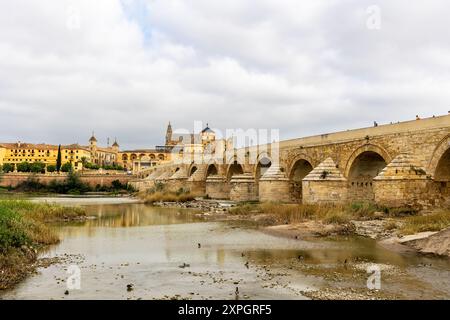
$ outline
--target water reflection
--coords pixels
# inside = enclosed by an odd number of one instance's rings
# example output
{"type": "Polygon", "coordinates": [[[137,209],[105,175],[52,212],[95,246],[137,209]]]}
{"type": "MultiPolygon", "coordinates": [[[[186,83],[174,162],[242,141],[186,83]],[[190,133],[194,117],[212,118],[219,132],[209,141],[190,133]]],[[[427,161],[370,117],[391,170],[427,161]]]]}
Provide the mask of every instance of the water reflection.
{"type": "Polygon", "coordinates": [[[201,216],[199,216],[192,210],[187,209],[165,208],[163,209],[143,204],[120,204],[116,205],[111,204],[107,205],[96,205],[84,206],[90,219],[82,222],[61,223],[53,224],[58,231],[66,235],[75,236],[76,233],[84,234],[87,232],[91,235],[95,232],[95,228],[101,227],[114,228],[122,228],[157,225],[165,225],[189,223],[200,222],[204,220],[201,216]]]}

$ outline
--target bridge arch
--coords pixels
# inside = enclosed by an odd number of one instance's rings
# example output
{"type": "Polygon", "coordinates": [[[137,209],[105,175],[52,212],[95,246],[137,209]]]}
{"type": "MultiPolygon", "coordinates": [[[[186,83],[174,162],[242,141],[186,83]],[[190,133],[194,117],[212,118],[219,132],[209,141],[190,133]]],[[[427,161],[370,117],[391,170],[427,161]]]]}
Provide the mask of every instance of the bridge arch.
{"type": "Polygon", "coordinates": [[[245,173],[244,172],[243,169],[243,167],[239,162],[235,160],[233,163],[228,166],[227,171],[227,182],[229,182],[231,180],[232,176],[245,173]]]}
{"type": "Polygon", "coordinates": [[[188,173],[188,177],[190,177],[198,170],[198,166],[196,165],[192,165],[189,169],[188,173]]]}
{"type": "Polygon", "coordinates": [[[287,176],[289,180],[290,186],[289,185],[290,191],[290,196],[293,201],[298,202],[302,202],[302,180],[313,170],[313,166],[311,158],[306,155],[300,155],[295,157],[291,163],[287,176]]]}
{"type": "Polygon", "coordinates": [[[364,145],[353,152],[347,163],[345,171],[345,175],[348,181],[349,190],[348,191],[349,200],[354,201],[368,201],[370,202],[374,200],[373,180],[386,166],[392,159],[390,155],[382,147],[370,144],[368,145],[364,145]]]}
{"type": "Polygon", "coordinates": [[[427,168],[427,172],[431,174],[436,184],[436,187],[444,203],[442,204],[446,207],[450,207],[450,135],[448,135],[440,141],[438,145],[434,151],[431,159],[429,164],[427,168]]]}
{"type": "Polygon", "coordinates": [[[450,170],[449,154],[450,146],[450,135],[448,135],[440,141],[437,146],[433,152],[432,156],[427,168],[427,173],[431,174],[433,178],[437,181],[441,181],[447,175],[446,166],[450,170]]]}
{"type": "Polygon", "coordinates": [[[206,175],[205,180],[210,176],[214,175],[218,175],[218,170],[217,166],[213,163],[212,163],[208,165],[206,171],[206,175]]]}
{"type": "Polygon", "coordinates": [[[372,152],[377,154],[383,158],[387,165],[388,164],[392,161],[392,156],[383,148],[379,146],[372,144],[366,144],[356,149],[351,155],[347,161],[344,173],[345,177],[349,178],[350,169],[351,171],[352,166],[357,158],[362,154],[366,152],[372,152]]]}
{"type": "Polygon", "coordinates": [[[257,161],[254,167],[253,174],[256,180],[258,181],[270,167],[272,164],[272,160],[270,156],[269,156],[267,152],[264,152],[258,155],[257,161]]]}

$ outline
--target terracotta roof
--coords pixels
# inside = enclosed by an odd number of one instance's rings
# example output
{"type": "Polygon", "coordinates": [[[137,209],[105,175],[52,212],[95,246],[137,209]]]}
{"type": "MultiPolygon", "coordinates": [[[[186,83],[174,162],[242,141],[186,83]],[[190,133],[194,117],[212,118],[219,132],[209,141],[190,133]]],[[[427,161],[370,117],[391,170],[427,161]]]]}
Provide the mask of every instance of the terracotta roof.
{"type": "Polygon", "coordinates": [[[4,148],[11,149],[34,149],[53,150],[58,149],[58,145],[41,144],[21,143],[1,143],[1,144],[4,148]]]}
{"type": "Polygon", "coordinates": [[[114,150],[113,150],[110,148],[97,147],[97,151],[109,153],[115,153],[114,150]]]}
{"type": "Polygon", "coordinates": [[[128,150],[118,152],[120,153],[148,153],[163,154],[167,152],[163,150],[149,149],[139,149],[135,150],[128,150]]]}
{"type": "Polygon", "coordinates": [[[82,146],[78,144],[73,144],[69,145],[61,146],[62,149],[77,150],[81,150],[90,151],[89,147],[87,146],[82,146]]]}
{"type": "MultiPolygon", "coordinates": [[[[21,143],[19,147],[19,143],[0,143],[0,146],[9,149],[17,150],[22,149],[53,150],[57,150],[59,145],[43,144],[21,143]]],[[[89,147],[88,146],[84,146],[77,144],[71,144],[69,145],[61,145],[61,149],[67,149],[74,150],[76,149],[90,151],[89,147]]]]}

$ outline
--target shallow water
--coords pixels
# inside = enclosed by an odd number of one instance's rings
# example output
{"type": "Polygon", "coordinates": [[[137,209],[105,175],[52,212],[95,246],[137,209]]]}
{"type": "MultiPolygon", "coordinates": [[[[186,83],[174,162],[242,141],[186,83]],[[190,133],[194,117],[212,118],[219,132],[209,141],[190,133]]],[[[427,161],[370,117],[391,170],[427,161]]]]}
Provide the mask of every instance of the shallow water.
{"type": "MultiPolygon", "coordinates": [[[[75,223],[54,225],[62,240],[60,244],[51,247],[42,253],[42,257],[69,257],[62,262],[40,269],[38,274],[29,277],[15,288],[1,294],[2,299],[159,299],[163,298],[216,299],[304,299],[301,291],[328,286],[330,282],[323,277],[329,272],[345,275],[352,272],[342,267],[345,260],[392,266],[401,271],[400,275],[382,277],[382,288],[406,298],[450,298],[450,259],[431,258],[413,254],[398,254],[382,248],[370,239],[347,237],[326,240],[322,239],[297,240],[271,236],[257,229],[238,227],[222,222],[207,222],[190,210],[159,208],[135,203],[105,204],[79,199],[77,204],[85,204],[90,215],[95,215],[98,219],[75,223]],[[69,265],[76,265],[81,269],[80,290],[70,290],[69,296],[64,294],[67,289],[67,278],[71,275],[66,272],[69,265]],[[314,272],[305,272],[305,266],[313,268],[314,272]],[[127,291],[127,284],[133,284],[133,290],[127,291]],[[240,295],[234,294],[237,286],[240,295]]],[[[365,287],[365,278],[356,278],[350,282],[350,286],[365,287]]]]}

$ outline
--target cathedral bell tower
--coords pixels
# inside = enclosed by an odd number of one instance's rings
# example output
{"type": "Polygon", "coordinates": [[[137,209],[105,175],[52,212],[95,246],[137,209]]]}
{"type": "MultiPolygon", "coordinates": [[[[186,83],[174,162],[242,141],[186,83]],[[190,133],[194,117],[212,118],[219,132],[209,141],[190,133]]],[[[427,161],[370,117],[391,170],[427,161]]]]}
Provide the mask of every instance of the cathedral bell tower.
{"type": "Polygon", "coordinates": [[[168,146],[173,144],[172,139],[172,135],[173,133],[171,123],[169,122],[166,133],[165,141],[165,145],[168,146]]]}

